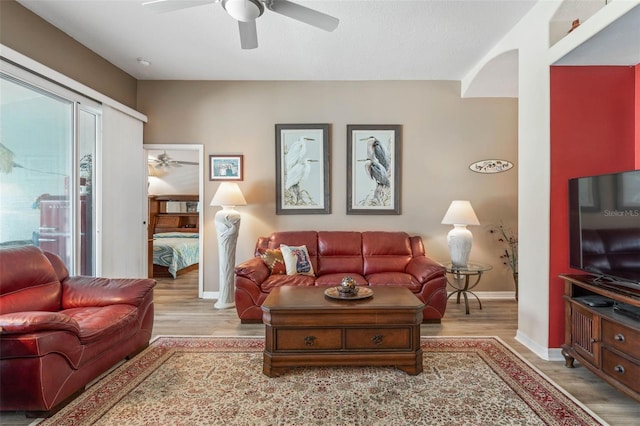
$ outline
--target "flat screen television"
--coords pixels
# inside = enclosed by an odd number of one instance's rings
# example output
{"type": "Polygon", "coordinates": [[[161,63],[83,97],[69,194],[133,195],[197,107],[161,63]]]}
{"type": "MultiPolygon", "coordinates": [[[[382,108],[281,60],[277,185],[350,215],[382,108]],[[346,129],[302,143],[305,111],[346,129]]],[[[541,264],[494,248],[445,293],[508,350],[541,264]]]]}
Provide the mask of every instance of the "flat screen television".
{"type": "Polygon", "coordinates": [[[569,179],[569,247],[570,267],[598,276],[603,282],[640,289],[640,170],[618,173],[569,179]]]}

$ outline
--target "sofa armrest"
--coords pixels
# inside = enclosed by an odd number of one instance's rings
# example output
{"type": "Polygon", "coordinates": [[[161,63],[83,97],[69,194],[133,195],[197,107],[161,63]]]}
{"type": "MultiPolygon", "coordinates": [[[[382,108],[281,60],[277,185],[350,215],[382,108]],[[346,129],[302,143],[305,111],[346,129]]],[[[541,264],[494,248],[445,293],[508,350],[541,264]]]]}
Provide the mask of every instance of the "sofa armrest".
{"type": "Polygon", "coordinates": [[[255,257],[251,259],[246,261],[235,267],[235,274],[238,276],[243,277],[257,284],[258,286],[269,277],[270,273],[269,269],[264,262],[261,257],[255,257]]]}
{"type": "Polygon", "coordinates": [[[119,304],[126,304],[133,305],[137,307],[141,305],[148,294],[153,291],[153,287],[157,284],[154,279],[119,278],[115,279],[84,276],[75,276],[67,279],[62,282],[62,309],[68,309],[82,307],[98,307],[119,304]]]}
{"type": "Polygon", "coordinates": [[[79,336],[80,328],[76,320],[66,315],[57,312],[37,311],[27,311],[25,312],[16,312],[0,315],[0,326],[1,334],[23,334],[41,331],[52,331],[56,330],[69,331],[79,336]]]}
{"type": "Polygon", "coordinates": [[[413,275],[420,283],[425,283],[439,276],[444,276],[445,272],[445,268],[440,264],[425,256],[416,256],[410,261],[406,268],[406,273],[413,275]]]}

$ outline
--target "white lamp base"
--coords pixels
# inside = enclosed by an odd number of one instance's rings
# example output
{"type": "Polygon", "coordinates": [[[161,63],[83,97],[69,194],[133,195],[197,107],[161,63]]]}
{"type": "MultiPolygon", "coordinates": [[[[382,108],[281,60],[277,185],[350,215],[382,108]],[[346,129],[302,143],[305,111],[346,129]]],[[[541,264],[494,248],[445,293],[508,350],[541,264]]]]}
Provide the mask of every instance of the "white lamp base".
{"type": "Polygon", "coordinates": [[[454,229],[450,230],[447,236],[447,240],[450,253],[451,261],[454,266],[466,266],[468,263],[470,251],[471,250],[473,237],[471,231],[467,230],[466,225],[454,225],[454,229]]]}
{"type": "Polygon", "coordinates": [[[221,301],[219,300],[214,304],[214,308],[217,309],[227,309],[235,307],[235,303],[234,302],[226,303],[221,303],[221,301]]]}
{"type": "Polygon", "coordinates": [[[217,309],[227,309],[235,306],[234,299],[234,273],[236,246],[240,223],[240,214],[231,207],[223,207],[223,209],[218,211],[215,216],[215,226],[218,239],[219,259],[219,296],[217,302],[213,305],[217,309]]]}

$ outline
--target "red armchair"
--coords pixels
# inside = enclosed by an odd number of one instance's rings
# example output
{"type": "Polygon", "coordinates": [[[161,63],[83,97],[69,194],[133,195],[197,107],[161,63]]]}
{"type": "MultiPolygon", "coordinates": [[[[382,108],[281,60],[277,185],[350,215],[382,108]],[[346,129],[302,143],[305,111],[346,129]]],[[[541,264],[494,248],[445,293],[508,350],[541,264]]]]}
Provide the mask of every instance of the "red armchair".
{"type": "Polygon", "coordinates": [[[70,277],[64,264],[56,255],[42,251],[34,245],[0,249],[0,411],[26,411],[29,417],[51,415],[83,390],[85,385],[123,359],[132,356],[147,346],[151,336],[154,316],[153,303],[154,279],[112,279],[83,276],[70,277]]]}

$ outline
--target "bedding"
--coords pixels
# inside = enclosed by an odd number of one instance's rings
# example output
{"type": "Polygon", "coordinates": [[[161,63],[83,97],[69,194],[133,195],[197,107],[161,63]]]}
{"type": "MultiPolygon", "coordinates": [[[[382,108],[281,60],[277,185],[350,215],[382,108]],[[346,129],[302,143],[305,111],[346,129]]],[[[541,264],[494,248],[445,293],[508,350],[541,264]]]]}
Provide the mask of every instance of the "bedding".
{"type": "Polygon", "coordinates": [[[153,263],[162,266],[167,267],[169,272],[175,280],[178,271],[184,268],[198,263],[199,259],[199,233],[168,232],[166,233],[157,233],[153,235],[153,263]]]}

